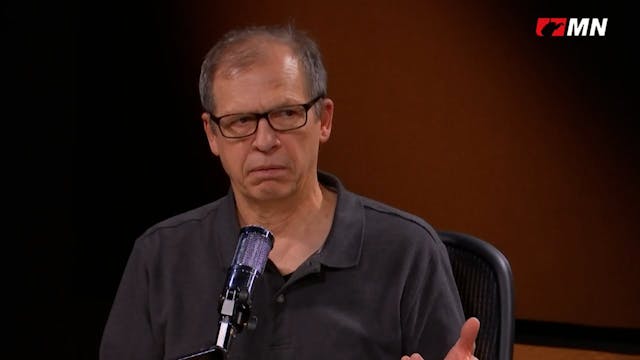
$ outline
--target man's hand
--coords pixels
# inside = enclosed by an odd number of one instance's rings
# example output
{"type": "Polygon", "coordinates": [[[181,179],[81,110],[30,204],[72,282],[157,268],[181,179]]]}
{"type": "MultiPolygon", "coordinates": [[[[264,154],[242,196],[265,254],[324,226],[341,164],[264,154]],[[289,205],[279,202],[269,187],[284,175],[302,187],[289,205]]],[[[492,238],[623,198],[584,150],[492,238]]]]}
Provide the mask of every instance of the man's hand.
{"type": "MultiPolygon", "coordinates": [[[[474,317],[470,317],[464,324],[461,330],[459,339],[450,350],[444,360],[479,360],[473,355],[475,348],[475,341],[479,330],[480,324],[479,320],[474,317]]],[[[405,355],[400,360],[424,360],[421,355],[415,353],[410,356],[405,355]]]]}
{"type": "Polygon", "coordinates": [[[474,355],[475,345],[475,341],[479,331],[480,323],[478,319],[474,317],[470,317],[464,324],[461,330],[459,339],[450,350],[444,360],[472,360],[470,359],[478,360],[474,355]]]}

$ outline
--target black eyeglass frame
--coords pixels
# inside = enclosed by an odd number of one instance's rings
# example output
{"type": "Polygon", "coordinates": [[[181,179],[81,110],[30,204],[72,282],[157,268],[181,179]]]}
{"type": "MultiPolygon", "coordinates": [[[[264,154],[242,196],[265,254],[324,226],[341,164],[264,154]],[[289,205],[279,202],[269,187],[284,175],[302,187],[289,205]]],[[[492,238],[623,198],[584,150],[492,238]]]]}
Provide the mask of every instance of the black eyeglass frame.
{"type": "Polygon", "coordinates": [[[300,104],[295,104],[278,107],[262,113],[257,113],[247,112],[226,114],[219,117],[217,117],[210,112],[206,112],[209,116],[211,121],[215,123],[218,127],[222,136],[226,138],[237,139],[248,137],[256,133],[260,120],[264,118],[272,129],[279,132],[286,132],[298,129],[304,127],[308,121],[308,111],[321,99],[325,98],[327,95],[321,94],[306,103],[300,104]],[[296,106],[302,106],[304,109],[305,120],[302,124],[293,128],[282,130],[276,128],[270,123],[269,114],[278,110],[296,106]],[[225,135],[220,124],[221,119],[228,116],[233,116],[235,115],[250,115],[256,118],[255,128],[251,133],[240,136],[229,136],[225,135]]]}

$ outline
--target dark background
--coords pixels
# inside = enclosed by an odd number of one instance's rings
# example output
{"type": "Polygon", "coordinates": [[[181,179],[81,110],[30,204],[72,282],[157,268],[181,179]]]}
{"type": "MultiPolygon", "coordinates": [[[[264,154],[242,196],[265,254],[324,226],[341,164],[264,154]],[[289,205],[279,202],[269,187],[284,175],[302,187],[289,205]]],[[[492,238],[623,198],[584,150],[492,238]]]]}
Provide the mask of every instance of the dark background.
{"type": "Polygon", "coordinates": [[[637,139],[637,32],[630,9],[608,4],[486,2],[482,5],[467,1],[444,5],[403,2],[321,3],[273,2],[117,1],[88,3],[6,3],[2,9],[5,139],[8,229],[18,228],[17,242],[11,234],[5,240],[10,307],[12,346],[32,356],[96,359],[99,338],[129,252],[136,237],[155,222],[213,200],[227,191],[227,181],[217,160],[209,152],[201,127],[197,83],[201,58],[220,35],[235,25],[292,21],[318,39],[329,73],[329,93],[337,103],[334,135],[321,154],[321,167],[337,174],[353,190],[419,214],[437,227],[470,232],[495,244],[511,259],[516,285],[516,318],[610,328],[638,329],[638,215],[639,146],[637,139]],[[534,32],[537,17],[609,17],[606,38],[537,38],[534,32]],[[399,118],[414,119],[406,128],[397,124],[399,118]]]}

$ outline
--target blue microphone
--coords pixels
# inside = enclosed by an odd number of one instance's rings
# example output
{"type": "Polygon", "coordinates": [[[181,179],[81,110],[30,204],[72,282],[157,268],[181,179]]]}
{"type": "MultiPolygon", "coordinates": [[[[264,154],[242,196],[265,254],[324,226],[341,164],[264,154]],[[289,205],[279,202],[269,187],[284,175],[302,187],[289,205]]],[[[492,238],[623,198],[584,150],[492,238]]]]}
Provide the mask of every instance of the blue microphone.
{"type": "Polygon", "coordinates": [[[263,272],[270,252],[273,246],[274,238],[271,232],[259,226],[253,225],[244,227],[240,231],[239,240],[233,260],[227,276],[226,285],[221,295],[219,308],[220,316],[216,346],[224,352],[228,352],[232,338],[241,332],[246,326],[250,329],[255,328],[257,320],[255,316],[251,316],[251,300],[255,281],[263,272]]]}
{"type": "Polygon", "coordinates": [[[220,315],[217,334],[214,346],[185,357],[178,360],[223,360],[227,358],[233,338],[245,328],[254,329],[257,324],[257,318],[251,314],[251,302],[255,282],[262,274],[266,265],[269,253],[273,247],[274,237],[270,231],[257,225],[244,226],[240,231],[239,239],[233,259],[228,271],[225,286],[220,296],[218,309],[220,315]]]}

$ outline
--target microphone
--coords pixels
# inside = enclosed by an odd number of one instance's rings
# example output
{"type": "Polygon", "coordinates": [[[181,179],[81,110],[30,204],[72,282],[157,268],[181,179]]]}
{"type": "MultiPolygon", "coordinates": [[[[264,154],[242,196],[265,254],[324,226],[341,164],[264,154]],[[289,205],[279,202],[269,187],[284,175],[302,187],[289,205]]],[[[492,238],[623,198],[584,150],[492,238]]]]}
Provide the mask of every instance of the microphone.
{"type": "Polygon", "coordinates": [[[270,252],[273,246],[274,236],[268,229],[255,225],[250,225],[240,229],[239,239],[233,259],[228,271],[225,286],[220,296],[218,309],[220,316],[215,346],[178,360],[191,359],[208,360],[227,359],[232,339],[246,327],[251,330],[257,326],[257,318],[251,315],[251,302],[255,281],[263,272],[270,252]]]}
{"type": "Polygon", "coordinates": [[[259,226],[252,225],[243,227],[240,231],[239,240],[233,260],[227,276],[225,288],[221,294],[219,310],[220,316],[216,346],[226,354],[229,350],[232,338],[243,330],[245,326],[253,330],[257,324],[256,316],[251,316],[251,300],[255,281],[263,272],[270,252],[273,246],[274,238],[271,232],[259,226]]]}

